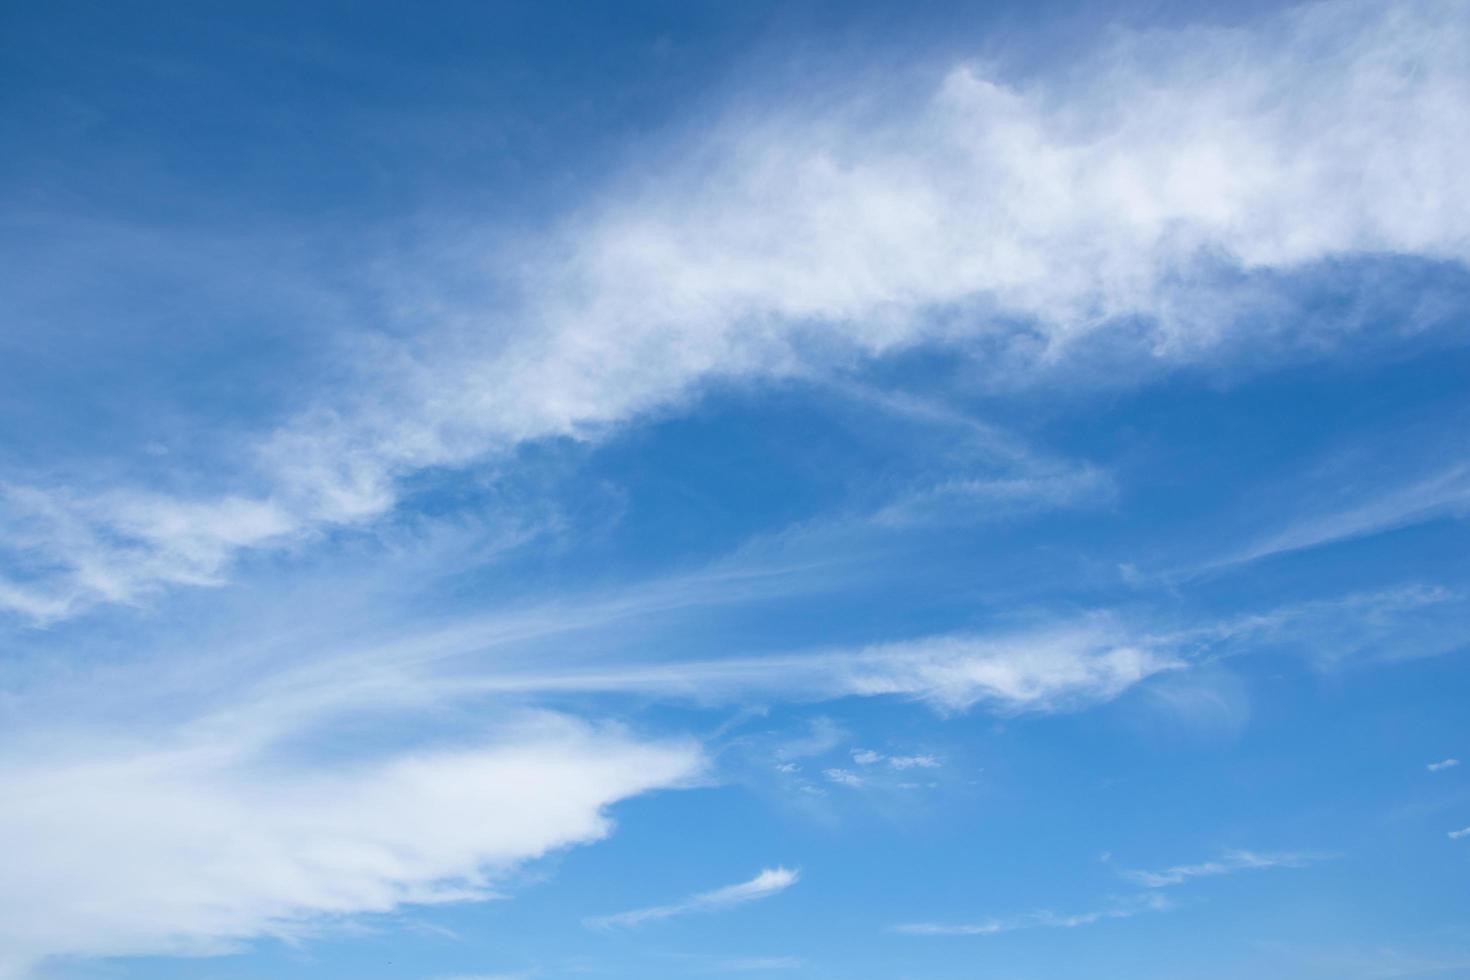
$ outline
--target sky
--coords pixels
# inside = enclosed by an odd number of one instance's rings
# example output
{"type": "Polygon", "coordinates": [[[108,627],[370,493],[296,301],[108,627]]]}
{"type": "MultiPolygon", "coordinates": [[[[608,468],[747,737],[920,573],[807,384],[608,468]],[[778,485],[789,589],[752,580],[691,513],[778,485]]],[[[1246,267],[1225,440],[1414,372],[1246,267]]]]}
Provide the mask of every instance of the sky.
{"type": "Polygon", "coordinates": [[[1464,0],[1276,4],[740,2],[107,4],[61,0],[0,10],[0,980],[524,980],[719,977],[861,980],[1470,977],[1470,28],[1464,0]]]}

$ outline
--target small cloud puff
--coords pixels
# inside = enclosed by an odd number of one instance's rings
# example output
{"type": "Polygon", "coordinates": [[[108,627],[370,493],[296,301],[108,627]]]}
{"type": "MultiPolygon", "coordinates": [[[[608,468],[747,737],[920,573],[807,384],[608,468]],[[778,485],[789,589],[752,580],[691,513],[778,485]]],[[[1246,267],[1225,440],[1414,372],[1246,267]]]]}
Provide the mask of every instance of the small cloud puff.
{"type": "Polygon", "coordinates": [[[937,757],[925,754],[919,754],[907,756],[885,756],[873,750],[862,749],[852,751],[853,761],[859,765],[875,765],[885,762],[892,768],[900,770],[919,768],[938,768],[941,763],[937,757]]]}
{"type": "Polygon", "coordinates": [[[1455,758],[1447,758],[1441,761],[1428,764],[1425,768],[1431,772],[1436,772],[1455,767],[1459,765],[1459,760],[1455,758]]]}

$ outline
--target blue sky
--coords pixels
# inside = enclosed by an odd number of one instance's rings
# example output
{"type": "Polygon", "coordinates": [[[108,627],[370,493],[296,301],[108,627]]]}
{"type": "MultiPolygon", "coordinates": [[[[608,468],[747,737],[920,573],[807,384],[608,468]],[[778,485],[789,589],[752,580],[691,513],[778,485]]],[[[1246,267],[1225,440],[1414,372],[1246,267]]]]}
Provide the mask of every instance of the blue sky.
{"type": "Polygon", "coordinates": [[[1470,138],[1470,7],[1462,2],[1183,5],[730,3],[110,5],[9,5],[0,22],[0,980],[677,978],[1470,977],[1470,138]]]}

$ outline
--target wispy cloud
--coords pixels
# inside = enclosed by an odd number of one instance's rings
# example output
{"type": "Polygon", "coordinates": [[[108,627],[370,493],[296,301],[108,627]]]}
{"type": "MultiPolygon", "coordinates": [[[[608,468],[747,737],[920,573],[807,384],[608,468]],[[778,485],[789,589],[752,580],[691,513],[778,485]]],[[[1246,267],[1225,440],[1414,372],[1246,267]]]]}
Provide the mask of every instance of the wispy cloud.
{"type": "Polygon", "coordinates": [[[764,870],[748,881],[698,894],[671,904],[649,907],[585,920],[589,927],[599,929],[631,927],[688,914],[723,909],[773,896],[796,884],[800,878],[799,871],[778,867],[764,870]]]}
{"type": "Polygon", "coordinates": [[[1166,642],[1196,649],[1202,656],[1217,657],[1275,649],[1297,651],[1324,665],[1360,658],[1395,660],[1440,654],[1462,647],[1465,626],[1470,618],[1470,604],[1462,592],[1436,585],[1416,584],[1298,602],[1234,616],[1175,633],[1163,638],[1166,642]]]}
{"type": "Polygon", "coordinates": [[[805,964],[801,958],[789,956],[755,956],[751,957],[738,957],[712,960],[698,969],[700,973],[742,973],[801,969],[805,964]]]}
{"type": "Polygon", "coordinates": [[[1077,914],[1060,914],[1046,910],[1042,910],[1009,917],[988,919],[969,923],[911,923],[894,926],[890,931],[917,936],[980,936],[1034,928],[1075,928],[1109,920],[1129,918],[1147,911],[1163,911],[1172,907],[1166,898],[1156,895],[1146,895],[1135,899],[1117,902],[1103,909],[1077,914]]]}
{"type": "Polygon", "coordinates": [[[792,760],[818,756],[828,753],[841,743],[847,736],[846,730],[828,717],[817,717],[807,722],[804,734],[784,739],[774,750],[776,758],[787,764],[792,760]]]}
{"type": "Polygon", "coordinates": [[[798,701],[860,696],[899,696],[926,702],[943,711],[961,711],[982,703],[1000,712],[1057,711],[1110,700],[1151,675],[1184,666],[1169,650],[1155,648],[1141,638],[1131,638],[1104,622],[1085,622],[1071,627],[995,636],[944,635],[857,649],[679,663],[631,665],[595,671],[564,670],[553,674],[500,675],[468,683],[485,691],[640,692],[714,700],[748,697],[772,697],[798,701]]]}
{"type": "Polygon", "coordinates": [[[1192,879],[1233,874],[1242,871],[1302,867],[1316,859],[1312,855],[1293,853],[1261,853],[1239,850],[1225,852],[1219,859],[1192,864],[1175,866],[1159,871],[1135,870],[1123,870],[1119,872],[1123,877],[1147,888],[1161,888],[1182,884],[1192,879]]]}
{"type": "Polygon", "coordinates": [[[1390,487],[1342,508],[1305,519],[1249,544],[1244,548],[1206,566],[1205,570],[1240,564],[1375,534],[1446,516],[1463,516],[1470,512],[1470,465],[1458,463],[1405,485],[1390,487]]]}
{"type": "Polygon", "coordinates": [[[942,764],[937,757],[930,755],[887,756],[872,750],[855,750],[851,753],[854,763],[863,766],[870,766],[884,764],[893,769],[904,770],[919,768],[929,769],[938,767],[942,764]]]}
{"type": "Polygon", "coordinates": [[[1456,831],[1449,832],[1447,836],[1453,840],[1461,839],[1466,837],[1470,837],[1470,826],[1456,831]]]}
{"type": "Polygon", "coordinates": [[[1447,758],[1438,762],[1430,763],[1426,765],[1426,769],[1431,772],[1436,772],[1441,771],[1455,767],[1460,764],[1459,760],[1455,758],[1447,758]]]}
{"type": "MultiPolygon", "coordinates": [[[[125,602],[164,584],[216,582],[241,549],[277,546],[319,528],[372,523],[397,506],[404,480],[429,468],[473,466],[536,439],[592,439],[720,381],[832,373],[834,366],[922,345],[989,343],[996,377],[1042,378],[1089,358],[1117,367],[1196,361],[1226,352],[1319,349],[1363,326],[1341,315],[1319,323],[1292,307],[1290,282],[1328,260],[1390,254],[1464,263],[1470,166],[1464,141],[1470,20],[1457,5],[1341,2],[1305,5],[1240,26],[1114,35],[1064,77],[1011,81],[972,63],[927,66],[928,92],[897,96],[857,73],[843,96],[827,85],[820,101],[767,92],[712,124],[690,128],[570,211],[554,231],[505,244],[506,266],[520,271],[485,294],[520,300],[454,300],[455,290],[401,297],[402,309],[437,311],[444,341],[394,345],[377,336],[343,338],[363,351],[349,384],[326,386],[296,418],[247,442],[227,492],[190,494],[104,487],[89,495],[48,484],[17,491],[48,500],[21,539],[0,542],[23,569],[0,582],[0,603],[24,616],[53,620],[100,602],[125,602]]],[[[951,482],[935,493],[990,499],[1093,492],[1088,474],[1061,479],[1007,478],[951,482]]],[[[1401,518],[1373,512],[1263,547],[1287,548],[1401,518]]],[[[1430,487],[1394,507],[1406,514],[1432,507],[1450,489],[1430,487]]]]}
{"type": "Polygon", "coordinates": [[[823,775],[828,781],[836,784],[856,788],[865,785],[865,779],[853,771],[836,767],[824,769],[823,775]]]}

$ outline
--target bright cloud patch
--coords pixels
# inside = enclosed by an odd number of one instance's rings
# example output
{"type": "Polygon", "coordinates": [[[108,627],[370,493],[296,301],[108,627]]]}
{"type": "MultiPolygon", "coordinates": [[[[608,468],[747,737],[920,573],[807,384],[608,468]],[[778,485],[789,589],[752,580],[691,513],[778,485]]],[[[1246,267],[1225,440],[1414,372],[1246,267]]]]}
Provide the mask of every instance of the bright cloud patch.
{"type": "Polygon", "coordinates": [[[23,976],[31,964],[49,956],[216,952],[253,937],[307,932],[325,916],[388,911],[407,903],[438,903],[488,896],[497,873],[554,849],[599,839],[610,830],[604,807],[630,796],[677,783],[697,771],[701,758],[692,746],[646,743],[565,721],[549,720],[483,747],[404,754],[364,764],[299,768],[214,753],[207,749],[101,750],[85,758],[39,759],[0,766],[0,837],[6,844],[6,886],[0,893],[0,976],[23,976]]]}

